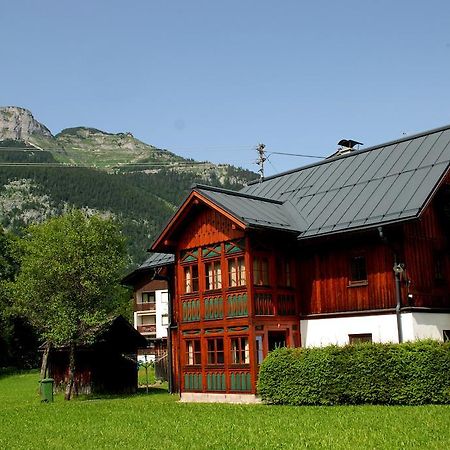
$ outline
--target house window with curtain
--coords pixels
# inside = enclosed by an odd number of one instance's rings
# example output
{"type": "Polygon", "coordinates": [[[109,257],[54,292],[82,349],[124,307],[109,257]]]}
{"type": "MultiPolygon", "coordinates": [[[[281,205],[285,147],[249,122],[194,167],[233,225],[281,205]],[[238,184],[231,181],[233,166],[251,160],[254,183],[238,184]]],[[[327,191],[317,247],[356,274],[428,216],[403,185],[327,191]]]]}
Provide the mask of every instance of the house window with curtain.
{"type": "Polygon", "coordinates": [[[292,287],[292,274],[291,261],[286,258],[278,258],[276,264],[277,285],[281,287],[292,287]]]}
{"type": "Polygon", "coordinates": [[[184,293],[191,293],[198,292],[199,288],[198,271],[198,266],[197,264],[191,265],[183,267],[184,277],[184,293]]]}
{"type": "Polygon", "coordinates": [[[249,344],[248,337],[239,336],[237,337],[233,337],[230,339],[231,361],[232,364],[239,365],[250,364],[249,351],[249,344]]]}
{"type": "Polygon", "coordinates": [[[255,285],[268,286],[269,284],[269,259],[266,257],[256,256],[253,261],[253,271],[254,283],[255,285]]]}
{"type": "Polygon", "coordinates": [[[186,360],[185,358],[186,365],[201,365],[201,344],[200,339],[189,339],[191,340],[186,340],[186,360]]]}
{"type": "Polygon", "coordinates": [[[213,261],[205,264],[205,289],[207,290],[222,289],[222,278],[221,265],[220,261],[213,261]]]}
{"type": "Polygon", "coordinates": [[[245,261],[243,256],[240,257],[228,258],[228,275],[229,287],[245,286],[246,282],[246,276],[245,261]]]}

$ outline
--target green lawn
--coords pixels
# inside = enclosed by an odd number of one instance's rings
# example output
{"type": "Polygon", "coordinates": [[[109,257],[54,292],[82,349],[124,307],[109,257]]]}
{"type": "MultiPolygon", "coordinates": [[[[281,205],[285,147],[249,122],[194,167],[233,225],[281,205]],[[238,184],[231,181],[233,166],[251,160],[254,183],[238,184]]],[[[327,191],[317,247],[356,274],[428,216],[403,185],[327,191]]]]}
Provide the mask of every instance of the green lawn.
{"type": "Polygon", "coordinates": [[[450,406],[404,407],[290,407],[255,405],[251,406],[206,404],[182,404],[161,389],[152,389],[148,395],[142,394],[124,398],[80,399],[65,403],[59,395],[53,404],[40,404],[37,394],[38,373],[29,373],[24,375],[3,376],[0,380],[0,449],[10,449],[81,448],[85,449],[110,448],[200,449],[204,448],[225,449],[302,448],[363,449],[384,448],[413,448],[442,449],[450,447],[450,406]]]}

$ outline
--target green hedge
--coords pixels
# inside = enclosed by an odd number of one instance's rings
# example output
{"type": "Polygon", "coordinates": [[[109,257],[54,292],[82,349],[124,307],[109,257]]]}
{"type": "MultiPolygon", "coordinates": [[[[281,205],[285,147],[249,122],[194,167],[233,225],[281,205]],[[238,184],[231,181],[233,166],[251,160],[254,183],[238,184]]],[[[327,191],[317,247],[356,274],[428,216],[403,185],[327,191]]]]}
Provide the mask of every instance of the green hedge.
{"type": "Polygon", "coordinates": [[[258,391],[264,401],[275,404],[306,405],[371,404],[386,404],[417,405],[433,403],[450,403],[450,344],[428,340],[401,344],[373,344],[367,343],[342,347],[334,346],[319,348],[281,348],[270,353],[261,365],[258,384],[258,391]]]}

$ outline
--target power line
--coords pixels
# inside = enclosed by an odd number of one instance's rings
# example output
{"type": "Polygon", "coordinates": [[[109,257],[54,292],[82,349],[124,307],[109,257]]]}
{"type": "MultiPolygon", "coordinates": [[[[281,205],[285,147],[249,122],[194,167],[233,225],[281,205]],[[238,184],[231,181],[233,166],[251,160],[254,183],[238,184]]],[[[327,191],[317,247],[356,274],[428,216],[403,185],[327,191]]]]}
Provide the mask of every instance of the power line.
{"type": "Polygon", "coordinates": [[[323,156],[311,155],[303,154],[299,154],[283,152],[279,152],[271,151],[269,154],[269,156],[273,154],[279,155],[283,155],[300,157],[311,158],[320,159],[324,159],[327,158],[323,156]]]}

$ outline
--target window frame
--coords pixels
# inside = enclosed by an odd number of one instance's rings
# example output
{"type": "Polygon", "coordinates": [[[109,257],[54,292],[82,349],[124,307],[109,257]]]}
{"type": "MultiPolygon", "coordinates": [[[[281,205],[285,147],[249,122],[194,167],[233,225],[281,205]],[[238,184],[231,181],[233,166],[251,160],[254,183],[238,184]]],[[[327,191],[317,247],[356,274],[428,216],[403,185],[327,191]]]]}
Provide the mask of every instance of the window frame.
{"type": "Polygon", "coordinates": [[[248,366],[250,363],[249,337],[248,335],[236,335],[229,337],[229,341],[230,347],[229,346],[230,354],[230,364],[234,366],[248,366]],[[237,341],[237,346],[233,349],[233,341],[237,341]]]}
{"type": "Polygon", "coordinates": [[[204,262],[205,286],[205,291],[209,291],[218,290],[222,289],[223,283],[221,259],[215,259],[213,260],[208,260],[204,262]],[[212,266],[212,278],[209,274],[209,266],[212,266]],[[212,287],[210,284],[210,279],[212,282],[212,287]],[[219,269],[217,272],[217,268],[219,269]]]}
{"type": "Polygon", "coordinates": [[[293,266],[292,259],[287,257],[280,257],[276,259],[276,267],[277,283],[278,287],[287,288],[294,288],[293,275],[293,266]]]}
{"type": "Polygon", "coordinates": [[[155,291],[142,291],[138,297],[138,304],[147,305],[156,305],[156,295],[155,291]],[[146,301],[144,301],[144,296],[148,297],[146,301]],[[152,298],[152,300],[149,299],[152,298]]]}
{"type": "Polygon", "coordinates": [[[350,345],[356,345],[366,343],[372,343],[373,341],[373,334],[371,333],[351,333],[353,334],[348,334],[349,344],[350,345]]]}
{"type": "Polygon", "coordinates": [[[355,254],[350,256],[349,261],[349,271],[348,284],[351,288],[351,286],[364,286],[368,285],[367,259],[365,254],[355,254]],[[362,268],[359,261],[363,262],[364,266],[362,268]]]}
{"type": "Polygon", "coordinates": [[[183,275],[183,294],[195,294],[199,292],[199,265],[197,261],[196,263],[192,264],[188,264],[182,265],[183,275]],[[194,269],[196,269],[196,277],[193,276],[194,269]],[[187,273],[189,273],[190,278],[188,283],[187,273]]]}
{"type": "Polygon", "coordinates": [[[210,366],[225,366],[225,343],[223,337],[212,337],[206,339],[206,343],[207,365],[210,366]],[[218,343],[221,342],[221,350],[218,343]],[[211,342],[213,347],[214,348],[210,349],[211,342]]]}
{"type": "Polygon", "coordinates": [[[239,255],[235,256],[226,258],[227,264],[227,279],[229,288],[237,288],[242,287],[247,285],[247,270],[245,262],[245,258],[244,255],[239,255]],[[233,281],[231,267],[231,263],[235,263],[236,279],[236,284],[233,284],[233,281]],[[242,261],[242,265],[238,264],[242,261]]]}
{"type": "Polygon", "coordinates": [[[189,339],[185,339],[185,365],[191,367],[197,367],[201,366],[202,362],[201,339],[199,338],[191,338],[189,339]],[[198,344],[198,349],[196,349],[196,344],[198,344]]]}
{"type": "Polygon", "coordinates": [[[270,260],[269,256],[265,255],[255,255],[253,258],[253,263],[252,267],[253,273],[253,284],[256,286],[261,286],[268,287],[271,285],[270,280],[270,260]]]}

